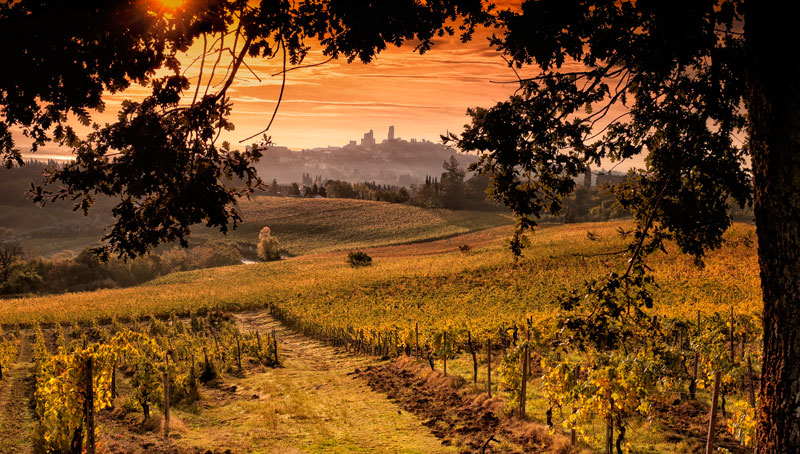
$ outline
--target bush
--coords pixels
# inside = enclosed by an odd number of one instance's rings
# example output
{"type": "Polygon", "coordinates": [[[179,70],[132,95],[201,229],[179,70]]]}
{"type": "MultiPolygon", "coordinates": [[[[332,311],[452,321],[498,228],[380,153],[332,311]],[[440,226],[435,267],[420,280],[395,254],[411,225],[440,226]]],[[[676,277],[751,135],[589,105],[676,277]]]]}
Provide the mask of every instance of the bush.
{"type": "Polygon", "coordinates": [[[272,238],[270,228],[265,226],[259,233],[258,252],[258,256],[261,260],[268,261],[280,260],[279,245],[278,241],[273,236],[272,238]]]}
{"type": "Polygon", "coordinates": [[[347,262],[353,267],[370,266],[372,263],[372,259],[369,255],[362,251],[351,251],[348,255],[347,262]]]}

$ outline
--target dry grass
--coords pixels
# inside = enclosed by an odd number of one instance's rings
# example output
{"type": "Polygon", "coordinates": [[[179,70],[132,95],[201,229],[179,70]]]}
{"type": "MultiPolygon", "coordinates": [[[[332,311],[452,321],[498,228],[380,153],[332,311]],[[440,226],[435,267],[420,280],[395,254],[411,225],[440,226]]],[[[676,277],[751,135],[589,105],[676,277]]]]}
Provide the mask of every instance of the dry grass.
{"type": "Polygon", "coordinates": [[[426,209],[400,204],[349,199],[312,199],[261,196],[241,202],[240,209],[244,222],[225,237],[215,231],[197,228],[194,235],[195,240],[226,239],[249,245],[255,245],[260,230],[265,226],[270,227],[272,234],[290,254],[297,255],[427,241],[449,237],[501,225],[509,225],[513,221],[508,214],[493,212],[469,211],[456,211],[440,209],[426,209]]]}

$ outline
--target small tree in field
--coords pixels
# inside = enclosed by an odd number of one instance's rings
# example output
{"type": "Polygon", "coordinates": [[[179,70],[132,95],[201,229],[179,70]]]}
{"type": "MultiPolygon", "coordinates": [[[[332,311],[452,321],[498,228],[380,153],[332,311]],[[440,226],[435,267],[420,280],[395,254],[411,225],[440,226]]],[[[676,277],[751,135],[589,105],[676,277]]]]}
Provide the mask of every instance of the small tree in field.
{"type": "Polygon", "coordinates": [[[352,251],[348,253],[347,261],[353,268],[368,266],[372,265],[372,258],[366,253],[362,251],[352,251]]]}
{"type": "Polygon", "coordinates": [[[270,261],[280,260],[279,247],[279,243],[275,238],[271,236],[271,232],[270,228],[265,226],[259,233],[259,240],[257,248],[258,256],[261,260],[270,261]]]}

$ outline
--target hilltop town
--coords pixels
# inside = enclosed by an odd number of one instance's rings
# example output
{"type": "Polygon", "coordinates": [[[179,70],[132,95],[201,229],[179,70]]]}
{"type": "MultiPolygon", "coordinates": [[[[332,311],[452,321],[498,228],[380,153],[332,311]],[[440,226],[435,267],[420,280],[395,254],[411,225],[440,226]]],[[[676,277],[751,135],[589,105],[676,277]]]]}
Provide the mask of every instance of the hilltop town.
{"type": "Polygon", "coordinates": [[[374,130],[364,133],[360,141],[352,140],[342,147],[332,146],[295,151],[283,146],[272,146],[264,155],[257,167],[260,176],[266,181],[276,179],[280,182],[303,181],[303,175],[321,175],[328,179],[350,181],[373,181],[379,184],[410,187],[424,182],[427,175],[439,175],[442,171],[442,163],[454,155],[463,169],[478,158],[474,155],[464,154],[442,144],[413,138],[405,140],[395,135],[395,126],[389,126],[388,133],[380,142],[376,140],[374,130]]]}

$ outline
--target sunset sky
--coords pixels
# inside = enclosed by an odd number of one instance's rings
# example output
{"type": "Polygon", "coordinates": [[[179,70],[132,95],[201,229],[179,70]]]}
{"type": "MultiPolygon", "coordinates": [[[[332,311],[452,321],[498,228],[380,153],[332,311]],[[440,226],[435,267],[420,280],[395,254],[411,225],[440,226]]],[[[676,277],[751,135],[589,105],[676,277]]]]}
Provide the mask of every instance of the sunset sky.
{"type": "MultiPolygon", "coordinates": [[[[515,88],[515,84],[496,84],[489,81],[513,81],[514,75],[498,52],[490,48],[484,36],[464,46],[456,38],[439,41],[430,52],[420,56],[411,45],[400,48],[390,47],[369,64],[337,60],[318,66],[289,72],[282,103],[270,131],[274,143],[298,149],[331,145],[341,146],[372,128],[377,137],[385,137],[389,126],[393,124],[399,137],[436,140],[448,130],[459,131],[467,121],[466,108],[473,106],[489,106],[508,97],[515,88]]],[[[244,68],[239,71],[236,83],[229,92],[233,102],[233,119],[237,129],[226,138],[233,143],[264,129],[272,114],[280,91],[281,75],[270,76],[282,70],[282,61],[250,58],[247,62],[253,73],[244,68]]],[[[106,97],[109,110],[115,111],[123,99],[131,93],[106,97]]],[[[304,64],[323,62],[326,58],[317,52],[310,54],[304,64]]],[[[195,83],[199,70],[199,62],[185,72],[195,83]]],[[[206,60],[204,77],[208,79],[213,62],[206,60]]],[[[203,46],[197,44],[192,50],[199,55],[203,46]]],[[[183,60],[190,62],[195,58],[191,54],[183,60]]]]}
{"type": "MultiPolygon", "coordinates": [[[[440,135],[449,131],[458,133],[469,120],[465,110],[476,106],[489,107],[508,98],[517,87],[515,74],[497,51],[490,47],[487,38],[492,32],[484,29],[478,31],[470,42],[462,44],[457,36],[438,39],[432,49],[423,55],[414,52],[412,43],[399,48],[391,46],[367,65],[357,61],[349,64],[343,58],[322,65],[288,72],[282,103],[269,133],[274,144],[295,149],[344,145],[350,140],[358,140],[372,128],[378,141],[387,136],[389,125],[395,125],[395,135],[405,139],[415,138],[440,142],[440,135]]],[[[275,108],[281,85],[282,58],[248,58],[228,93],[233,103],[232,119],[236,130],[221,137],[236,147],[242,147],[255,141],[239,142],[265,129],[275,108]]],[[[133,86],[122,93],[104,95],[106,110],[94,113],[93,120],[101,124],[114,121],[123,99],[140,99],[150,93],[150,87],[133,86]]],[[[203,43],[199,38],[187,54],[181,57],[184,73],[194,85],[186,92],[185,102],[191,102],[200,71],[203,43]]],[[[224,54],[209,87],[209,93],[214,93],[224,79],[226,66],[232,58],[224,54]]],[[[207,53],[199,95],[205,91],[217,54],[207,53]]],[[[49,146],[37,153],[38,158],[66,157],[70,152],[49,146]]],[[[312,50],[302,65],[320,63],[327,59],[312,42],[312,50]]],[[[563,69],[567,71],[581,68],[568,62],[563,69]]],[[[29,144],[18,134],[18,144],[23,147],[29,144]]],[[[209,50],[219,47],[209,39],[207,45],[209,50]]],[[[74,124],[81,133],[89,131],[74,124]]],[[[511,2],[503,2],[503,6],[513,6],[511,2]]],[[[224,46],[231,47],[230,39],[224,46]]]]}
{"type": "MultiPolygon", "coordinates": [[[[468,118],[466,111],[467,107],[482,106],[487,107],[506,99],[517,88],[515,83],[491,83],[495,81],[513,82],[516,76],[497,52],[489,47],[485,31],[467,44],[461,44],[457,37],[438,40],[430,52],[418,55],[410,44],[400,48],[392,47],[383,52],[370,64],[355,62],[348,64],[344,59],[332,61],[323,65],[288,72],[285,91],[279,111],[269,133],[274,143],[295,149],[344,145],[350,140],[360,139],[364,132],[373,129],[378,140],[386,136],[389,125],[394,125],[397,136],[406,139],[414,138],[440,141],[439,136],[448,131],[461,131],[468,118]]],[[[264,129],[272,114],[280,91],[281,77],[282,61],[279,57],[272,60],[251,58],[246,61],[250,69],[242,68],[228,93],[234,102],[232,118],[237,130],[222,136],[234,145],[243,146],[239,141],[264,129]]],[[[106,110],[102,113],[95,113],[93,119],[101,124],[113,121],[123,100],[140,98],[150,93],[150,88],[133,86],[125,92],[105,95],[106,110]]],[[[202,42],[197,42],[183,59],[185,73],[195,85],[201,62],[193,62],[202,52],[202,42]]],[[[208,57],[200,90],[202,94],[212,69],[215,57],[208,57]]],[[[320,63],[328,58],[313,49],[304,64],[320,63]]],[[[50,146],[38,153],[39,158],[67,154],[50,146]]],[[[223,59],[212,83],[212,89],[222,78],[227,58],[223,59]]],[[[26,141],[20,135],[18,144],[25,147],[26,141]]],[[[190,100],[195,86],[187,92],[190,100]]]]}

